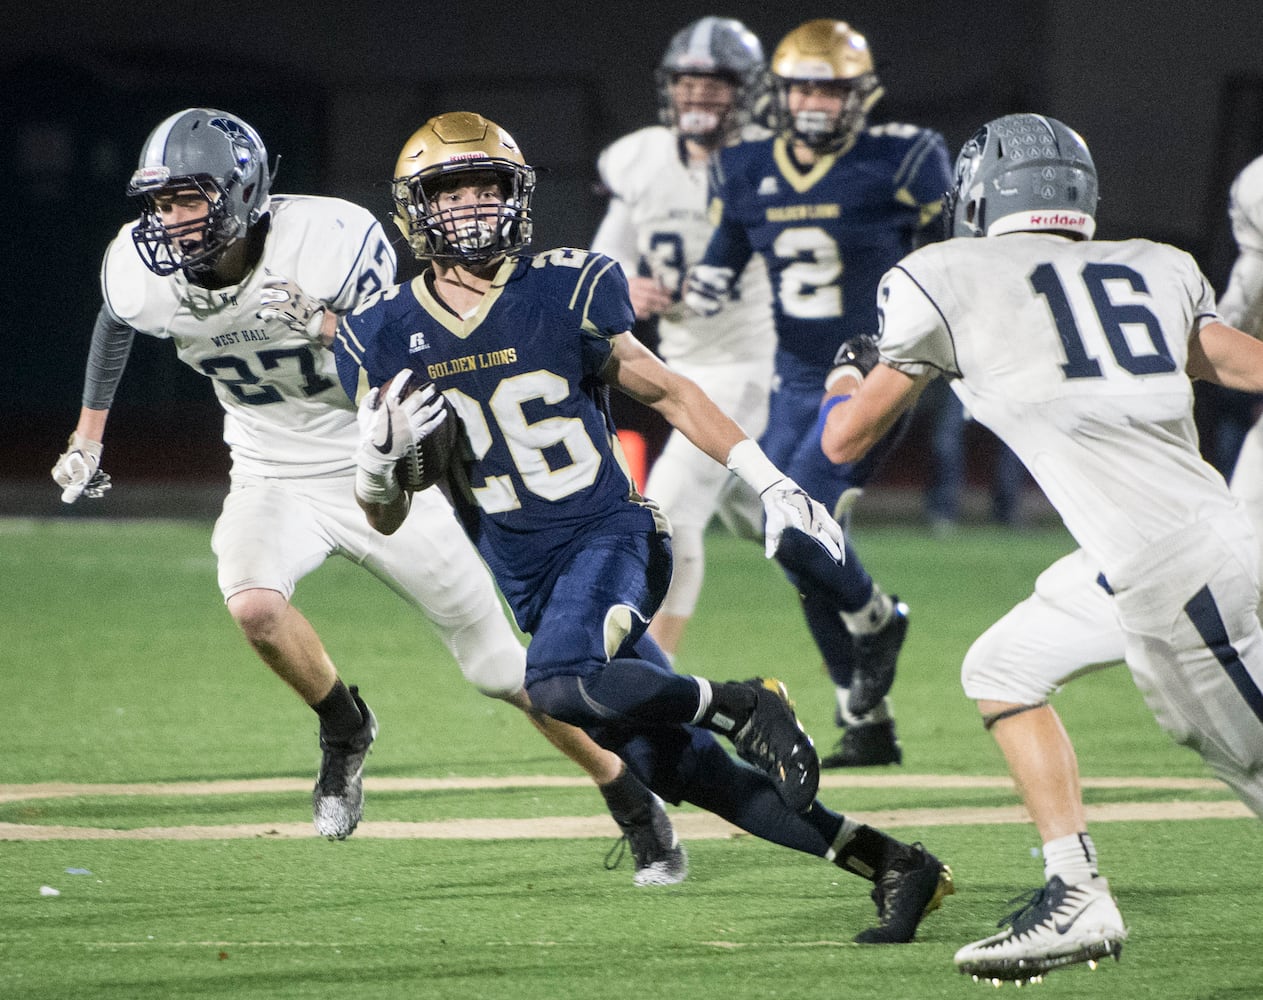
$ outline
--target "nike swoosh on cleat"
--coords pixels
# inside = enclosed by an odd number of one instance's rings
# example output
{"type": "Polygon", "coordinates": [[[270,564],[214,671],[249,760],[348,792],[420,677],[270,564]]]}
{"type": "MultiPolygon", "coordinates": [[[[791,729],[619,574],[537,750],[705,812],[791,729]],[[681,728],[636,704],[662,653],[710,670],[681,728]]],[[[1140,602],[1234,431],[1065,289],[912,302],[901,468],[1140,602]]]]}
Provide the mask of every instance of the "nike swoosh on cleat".
{"type": "Polygon", "coordinates": [[[1059,934],[1064,935],[1070,931],[1078,917],[1090,906],[1093,900],[1088,900],[1077,908],[1064,923],[1061,919],[1054,918],[1053,924],[1055,929],[1059,934]]]}

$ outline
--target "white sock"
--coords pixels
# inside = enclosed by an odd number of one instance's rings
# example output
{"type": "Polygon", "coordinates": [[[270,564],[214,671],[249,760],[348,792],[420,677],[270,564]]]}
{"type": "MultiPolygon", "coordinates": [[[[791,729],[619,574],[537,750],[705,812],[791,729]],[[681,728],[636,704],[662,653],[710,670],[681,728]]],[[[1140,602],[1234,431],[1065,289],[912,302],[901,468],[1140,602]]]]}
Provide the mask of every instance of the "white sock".
{"type": "Polygon", "coordinates": [[[711,686],[708,680],[705,678],[694,676],[693,679],[698,684],[699,690],[699,706],[696,714],[691,723],[695,725],[701,720],[710,707],[713,695],[711,686]]]}
{"type": "Polygon", "coordinates": [[[889,721],[892,717],[889,701],[885,696],[872,710],[862,716],[856,716],[848,711],[849,688],[835,686],[835,693],[837,700],[839,714],[844,726],[858,726],[873,723],[889,721]]]}
{"type": "Polygon", "coordinates": [[[840,617],[851,635],[868,635],[880,630],[889,622],[894,608],[893,601],[874,583],[871,597],[865,605],[853,612],[840,611],[840,617]]]}
{"type": "Polygon", "coordinates": [[[1097,855],[1091,836],[1084,831],[1051,840],[1043,845],[1044,864],[1046,881],[1057,875],[1069,886],[1086,882],[1098,875],[1097,855]]]}

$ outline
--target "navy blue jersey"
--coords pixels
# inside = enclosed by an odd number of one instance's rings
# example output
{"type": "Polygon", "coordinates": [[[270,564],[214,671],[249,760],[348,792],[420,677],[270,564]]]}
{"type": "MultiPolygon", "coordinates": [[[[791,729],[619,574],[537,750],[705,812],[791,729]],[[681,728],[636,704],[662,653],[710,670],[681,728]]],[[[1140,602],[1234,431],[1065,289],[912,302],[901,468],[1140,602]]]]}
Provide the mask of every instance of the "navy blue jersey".
{"type": "Polygon", "coordinates": [[[637,495],[617,452],[600,373],[611,353],[610,337],[631,330],[634,318],[624,273],[610,257],[581,250],[560,249],[506,261],[476,312],[463,321],[437,300],[422,276],[371,297],[341,320],[333,347],[343,388],[353,399],[407,367],[434,382],[460,415],[471,456],[465,467],[470,505],[466,522],[523,630],[531,632],[558,572],[590,535],[659,530],[654,510],[637,495]]]}
{"type": "Polygon", "coordinates": [[[820,385],[841,344],[850,337],[877,332],[876,288],[883,273],[914,248],[920,232],[940,217],[942,198],[951,183],[946,143],[937,132],[901,123],[866,128],[847,152],[825,156],[805,173],[791,160],[784,137],[744,143],[722,150],[712,163],[710,219],[717,225],[702,262],[740,272],[754,253],[764,256],[773,286],[774,316],[778,339],[777,372],[786,384],[820,385]]]}

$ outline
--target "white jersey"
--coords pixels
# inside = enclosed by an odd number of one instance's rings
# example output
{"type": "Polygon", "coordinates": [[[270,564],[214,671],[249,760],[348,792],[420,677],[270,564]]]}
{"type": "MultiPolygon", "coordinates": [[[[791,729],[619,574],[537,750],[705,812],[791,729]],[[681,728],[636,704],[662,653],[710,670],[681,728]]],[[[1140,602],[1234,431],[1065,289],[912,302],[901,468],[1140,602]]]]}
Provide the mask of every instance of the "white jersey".
{"type": "Polygon", "coordinates": [[[1211,288],[1190,256],[1172,247],[1144,240],[1079,242],[1051,234],[1020,233],[993,238],[955,239],[916,250],[884,276],[877,295],[883,316],[880,346],[883,360],[914,376],[932,367],[960,380],[954,387],[973,416],[1003,439],[1024,462],[1074,536],[1105,574],[1189,525],[1231,510],[1236,505],[1220,475],[1200,456],[1192,409],[1192,385],[1185,371],[1189,339],[1204,323],[1217,319],[1211,288]]]}
{"type": "Polygon", "coordinates": [[[707,165],[686,165],[677,135],[665,126],[649,126],[620,138],[602,152],[597,163],[601,179],[612,195],[610,208],[594,239],[592,248],[616,259],[630,277],[642,272],[642,266],[676,297],[676,304],[658,320],[659,352],[666,361],[685,359],[698,363],[766,360],[770,366],[775,346],[770,285],[762,260],[752,260],[740,279],[739,296],[713,317],[698,317],[680,301],[683,280],[689,268],[702,258],[713,228],[707,218],[707,165]]]}
{"type": "Polygon", "coordinates": [[[1263,338],[1263,157],[1259,157],[1246,166],[1234,181],[1230,192],[1229,215],[1239,254],[1233,266],[1228,286],[1219,304],[1221,314],[1226,322],[1258,338],[1263,338]]]}
{"type": "Polygon", "coordinates": [[[281,323],[258,320],[264,278],[274,275],[290,279],[309,295],[342,312],[351,308],[365,295],[394,284],[396,257],[379,224],[367,210],[340,199],[277,195],[270,199],[271,222],[261,259],[241,284],[213,290],[191,284],[181,272],[163,278],[149,271],[136,251],[131,234],[133,222],[124,226],[107,250],[102,269],[102,287],[107,308],[116,318],[144,334],[174,340],[180,359],[211,380],[225,414],[223,438],[231,450],[234,473],[283,478],[352,475],[358,435],[354,409],[337,380],[333,354],[281,323]]]}

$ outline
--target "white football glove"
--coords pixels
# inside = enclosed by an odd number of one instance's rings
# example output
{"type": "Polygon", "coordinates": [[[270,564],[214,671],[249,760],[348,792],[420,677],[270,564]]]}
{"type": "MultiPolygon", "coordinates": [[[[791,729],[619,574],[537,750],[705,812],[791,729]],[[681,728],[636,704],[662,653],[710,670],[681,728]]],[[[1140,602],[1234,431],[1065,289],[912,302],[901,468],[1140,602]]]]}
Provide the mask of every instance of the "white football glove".
{"type": "Polygon", "coordinates": [[[396,464],[410,449],[440,426],[447,417],[444,400],[432,382],[427,382],[404,399],[399,399],[414,373],[409,369],[403,369],[394,376],[386,393],[375,387],[365,396],[356,414],[361,436],[355,457],[358,468],[357,492],[366,501],[386,503],[398,496],[399,486],[395,471],[396,464]]]}
{"type": "Polygon", "coordinates": [[[63,488],[61,498],[63,503],[72,504],[82,495],[91,498],[99,498],[111,488],[110,476],[99,469],[103,445],[75,432],[69,438],[67,451],[60,455],[51,473],[57,484],[63,488]]]}
{"type": "Polygon", "coordinates": [[[766,489],[761,495],[765,513],[765,556],[771,560],[779,548],[783,533],[788,528],[795,528],[805,533],[824,548],[835,561],[844,562],[844,538],[842,528],[829,514],[823,505],[814,500],[791,479],[784,478],[766,489]]]}
{"type": "Polygon", "coordinates": [[[690,269],[687,276],[683,298],[685,305],[699,316],[706,317],[715,315],[723,308],[724,302],[730,298],[735,280],[735,273],[731,268],[710,266],[699,264],[690,269]]]}
{"type": "Polygon", "coordinates": [[[298,285],[283,277],[269,274],[264,280],[260,299],[265,305],[255,314],[260,320],[281,322],[293,331],[316,341],[320,340],[326,305],[303,291],[298,285]]]}

